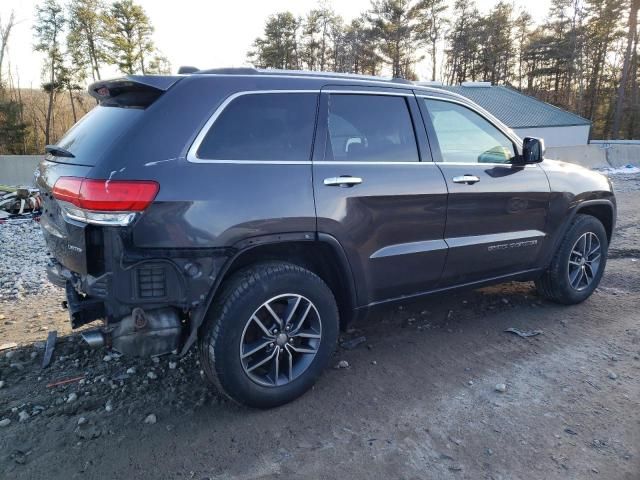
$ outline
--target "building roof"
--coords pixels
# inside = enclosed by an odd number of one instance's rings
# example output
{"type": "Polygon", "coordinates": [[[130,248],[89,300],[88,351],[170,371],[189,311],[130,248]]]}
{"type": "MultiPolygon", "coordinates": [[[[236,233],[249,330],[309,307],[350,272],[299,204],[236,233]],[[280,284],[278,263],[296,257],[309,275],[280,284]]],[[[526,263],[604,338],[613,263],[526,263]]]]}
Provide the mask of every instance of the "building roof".
{"type": "Polygon", "coordinates": [[[489,112],[511,128],[533,128],[563,126],[588,126],[592,122],[580,116],[527,95],[505,86],[492,86],[487,84],[467,85],[454,86],[431,85],[444,90],[462,95],[474,102],[489,112]]]}

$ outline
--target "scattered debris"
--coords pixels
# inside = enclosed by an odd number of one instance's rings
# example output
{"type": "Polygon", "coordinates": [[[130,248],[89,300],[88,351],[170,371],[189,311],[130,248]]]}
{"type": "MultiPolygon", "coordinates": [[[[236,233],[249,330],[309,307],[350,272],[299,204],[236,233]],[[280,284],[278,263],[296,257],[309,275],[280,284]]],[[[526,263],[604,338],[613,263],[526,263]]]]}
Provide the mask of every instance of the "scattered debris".
{"type": "Polygon", "coordinates": [[[338,369],[346,369],[350,368],[350,367],[349,363],[345,360],[340,360],[342,361],[339,361],[335,368],[338,369]]]}
{"type": "Polygon", "coordinates": [[[130,375],[134,375],[136,372],[136,368],[134,367],[130,367],[126,370],[126,374],[130,375]]]}
{"type": "Polygon", "coordinates": [[[168,368],[171,370],[173,370],[177,368],[177,362],[170,361],[168,365],[168,368]]]}
{"type": "Polygon", "coordinates": [[[500,384],[496,384],[495,389],[498,392],[502,393],[506,392],[507,389],[506,384],[502,383],[498,383],[500,384]]]}
{"type": "Polygon", "coordinates": [[[0,381],[0,389],[1,389],[5,386],[5,382],[4,381],[0,381]]]}
{"type": "Polygon", "coordinates": [[[84,380],[85,376],[83,375],[81,376],[75,377],[61,380],[57,381],[47,384],[47,388],[50,388],[77,382],[84,380]]]}
{"type": "Polygon", "coordinates": [[[615,372],[612,371],[608,371],[608,375],[607,375],[609,379],[615,380],[619,377],[618,376],[615,372]]]}
{"type": "Polygon", "coordinates": [[[522,331],[515,328],[509,328],[505,330],[504,331],[504,332],[511,333],[515,334],[522,338],[527,338],[532,337],[543,334],[543,331],[539,330],[526,331],[522,331]]]}
{"type": "Polygon", "coordinates": [[[77,425],[79,426],[83,425],[87,423],[87,418],[82,416],[78,418],[77,425]]]}
{"type": "Polygon", "coordinates": [[[30,415],[25,411],[20,411],[18,415],[19,421],[21,423],[29,419],[30,415]]]}
{"type": "Polygon", "coordinates": [[[7,418],[3,418],[5,419],[0,420],[0,428],[3,428],[8,426],[11,424],[11,420],[7,418]]]}
{"type": "Polygon", "coordinates": [[[45,346],[45,351],[42,364],[42,368],[48,367],[51,361],[54,350],[57,337],[57,331],[54,330],[49,332],[45,346]]]}
{"type": "Polygon", "coordinates": [[[73,392],[68,395],[66,402],[69,403],[75,402],[77,399],[78,398],[76,393],[74,392],[73,392]]]}
{"type": "Polygon", "coordinates": [[[565,427],[564,432],[570,435],[577,435],[577,432],[576,432],[570,428],[566,428],[565,427]]]}
{"type": "Polygon", "coordinates": [[[154,371],[150,371],[147,373],[147,377],[152,380],[154,380],[158,378],[156,373],[154,371]]]}
{"type": "Polygon", "coordinates": [[[350,350],[354,349],[361,344],[366,342],[366,337],[364,336],[360,336],[358,337],[344,341],[341,343],[341,347],[345,349],[350,350]]]}
{"type": "Polygon", "coordinates": [[[150,414],[144,419],[144,423],[147,424],[154,424],[157,422],[157,418],[155,414],[150,414]]]}

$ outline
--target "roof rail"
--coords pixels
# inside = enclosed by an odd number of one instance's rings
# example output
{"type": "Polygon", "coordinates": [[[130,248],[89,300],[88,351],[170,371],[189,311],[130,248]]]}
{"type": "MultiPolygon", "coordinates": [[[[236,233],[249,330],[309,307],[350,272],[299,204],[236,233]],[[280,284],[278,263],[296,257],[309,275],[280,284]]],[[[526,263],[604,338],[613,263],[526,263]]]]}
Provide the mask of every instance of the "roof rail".
{"type": "Polygon", "coordinates": [[[216,68],[204,70],[200,70],[196,73],[202,74],[239,75],[249,75],[258,74],[261,72],[255,68],[249,67],[232,67],[228,68],[216,68]]]}
{"type": "Polygon", "coordinates": [[[198,72],[200,70],[196,67],[192,66],[180,66],[177,73],[180,74],[189,74],[198,72]]]}
{"type": "Polygon", "coordinates": [[[394,83],[396,83],[414,85],[414,82],[410,80],[400,77],[393,77],[390,81],[394,83]]]}

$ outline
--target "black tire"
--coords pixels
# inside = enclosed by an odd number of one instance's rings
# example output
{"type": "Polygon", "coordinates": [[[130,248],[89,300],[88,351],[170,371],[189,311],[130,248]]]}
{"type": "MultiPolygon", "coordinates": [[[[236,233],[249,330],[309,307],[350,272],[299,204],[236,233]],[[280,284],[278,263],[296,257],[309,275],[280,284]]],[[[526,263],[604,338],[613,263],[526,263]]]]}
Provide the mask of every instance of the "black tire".
{"type": "MultiPolygon", "coordinates": [[[[339,332],[339,315],[335,299],[330,289],[317,275],[299,266],[281,262],[268,262],[254,265],[236,273],[223,284],[222,289],[210,311],[200,333],[199,349],[203,368],[209,380],[222,392],[232,400],[251,407],[262,408],[271,408],[290,402],[310,389],[326,367],[335,348],[339,332]],[[289,382],[282,385],[263,385],[252,379],[240,357],[244,347],[245,331],[250,328],[257,328],[252,319],[267,302],[289,294],[302,297],[314,307],[310,314],[314,321],[320,320],[320,339],[307,341],[315,342],[315,356],[310,360],[302,354],[297,358],[305,358],[301,373],[295,378],[291,379],[293,369],[288,362],[289,357],[294,358],[290,350],[284,350],[292,345],[285,343],[281,350],[277,344],[279,360],[280,354],[287,355],[286,366],[292,369],[282,381],[289,382]]],[[[268,356],[273,351],[272,342],[266,350],[261,350],[260,355],[268,356]]],[[[284,373],[274,374],[276,384],[284,373]]],[[[262,340],[268,341],[269,337],[263,336],[262,340]]],[[[300,319],[304,313],[298,313],[300,319]]],[[[305,340],[297,338],[291,341],[305,340]]]]}
{"type": "Polygon", "coordinates": [[[605,269],[608,249],[608,238],[604,227],[598,219],[590,215],[582,214],[577,214],[568,229],[548,268],[542,276],[535,282],[538,292],[544,297],[555,302],[568,305],[580,303],[587,299],[598,286],[605,269]],[[594,234],[600,244],[601,254],[600,261],[590,283],[579,289],[571,284],[569,265],[570,258],[575,245],[584,235],[589,233],[594,234]]]}

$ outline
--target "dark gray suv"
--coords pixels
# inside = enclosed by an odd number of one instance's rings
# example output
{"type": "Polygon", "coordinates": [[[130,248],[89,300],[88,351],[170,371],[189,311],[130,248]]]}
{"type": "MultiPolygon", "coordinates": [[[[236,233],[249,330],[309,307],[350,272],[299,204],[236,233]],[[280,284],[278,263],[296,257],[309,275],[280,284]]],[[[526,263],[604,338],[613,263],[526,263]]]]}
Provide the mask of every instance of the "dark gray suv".
{"type": "Polygon", "coordinates": [[[174,76],[134,76],[92,84],[88,90],[100,103],[56,145],[47,147],[48,154],[36,174],[45,201],[41,225],[55,262],[48,271],[52,281],[64,287],[73,328],[101,319],[103,327],[83,334],[88,343],[135,355],[158,355],[176,351],[184,353],[198,341],[202,364],[209,379],[234,400],[264,409],[288,402],[309,389],[329,362],[341,327],[382,304],[510,280],[535,281],[542,296],[570,305],[588,298],[601,280],[616,216],[616,205],[610,182],[604,176],[570,164],[543,159],[543,142],[532,137],[523,141],[491,115],[461,96],[401,81],[351,75],[243,69],[219,69],[174,76]]]}

